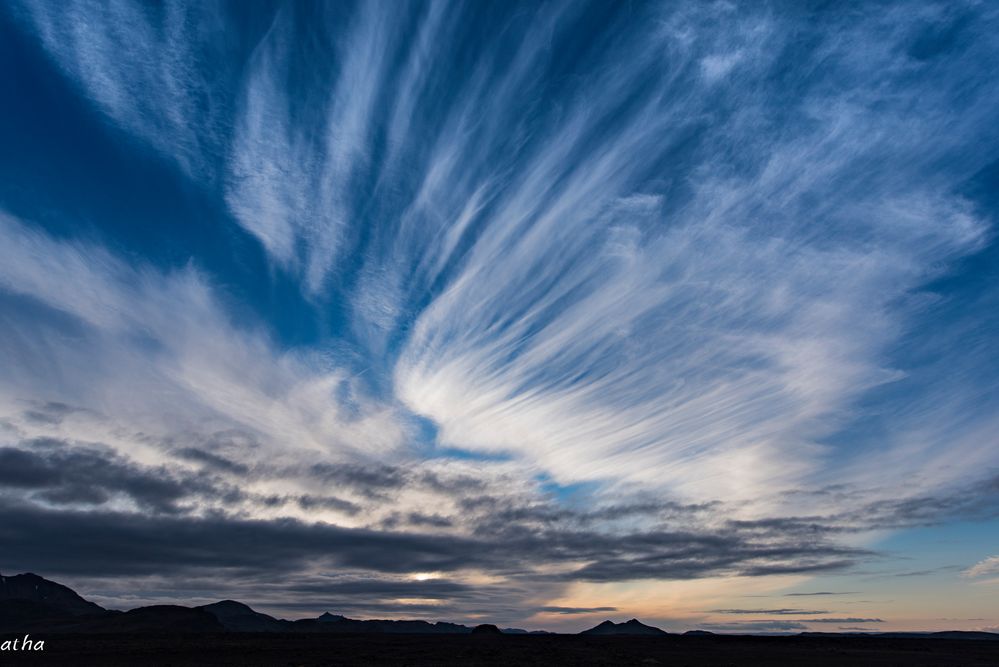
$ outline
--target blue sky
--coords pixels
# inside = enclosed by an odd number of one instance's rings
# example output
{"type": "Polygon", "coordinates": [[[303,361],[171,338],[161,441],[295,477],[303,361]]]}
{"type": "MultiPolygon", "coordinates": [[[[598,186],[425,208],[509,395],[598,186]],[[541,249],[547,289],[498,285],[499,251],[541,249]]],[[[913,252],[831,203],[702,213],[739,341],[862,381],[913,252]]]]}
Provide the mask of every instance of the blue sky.
{"type": "Polygon", "coordinates": [[[878,618],[884,627],[936,627],[938,586],[951,593],[960,627],[999,627],[994,580],[999,415],[998,84],[998,15],[985,3],[878,3],[846,9],[814,3],[238,3],[25,2],[0,9],[0,368],[0,498],[27,533],[5,535],[6,570],[31,569],[95,587],[109,604],[126,605],[136,589],[151,599],[246,595],[239,581],[283,581],[288,592],[253,587],[253,602],[287,614],[321,611],[500,620],[568,628],[602,619],[606,607],[676,625],[768,629],[804,620],[709,611],[746,609],[739,596],[772,595],[830,581],[866,600],[903,582],[914,604],[847,613],[846,599],[825,618],[878,618]],[[199,546],[165,564],[134,545],[147,531],[177,531],[199,546]],[[274,559],[250,563],[211,542],[228,530],[274,559]],[[104,548],[59,531],[75,521],[108,537],[104,548]],[[910,560],[931,573],[883,582],[869,573],[911,574],[910,560]],[[294,552],[266,551],[282,529],[294,552]],[[69,549],[93,555],[70,564],[51,554],[69,549]],[[395,563],[370,553],[396,550],[395,563]],[[48,549],[14,548],[28,539],[48,549]]]}

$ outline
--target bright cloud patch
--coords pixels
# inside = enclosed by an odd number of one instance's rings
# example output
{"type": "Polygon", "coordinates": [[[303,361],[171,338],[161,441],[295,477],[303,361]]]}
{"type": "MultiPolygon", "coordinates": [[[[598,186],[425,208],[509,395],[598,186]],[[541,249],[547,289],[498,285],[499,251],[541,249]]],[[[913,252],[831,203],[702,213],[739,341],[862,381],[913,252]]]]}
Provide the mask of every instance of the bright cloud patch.
{"type": "Polygon", "coordinates": [[[994,556],[984,559],[963,572],[966,576],[975,578],[993,576],[999,576],[999,556],[994,556]]]}

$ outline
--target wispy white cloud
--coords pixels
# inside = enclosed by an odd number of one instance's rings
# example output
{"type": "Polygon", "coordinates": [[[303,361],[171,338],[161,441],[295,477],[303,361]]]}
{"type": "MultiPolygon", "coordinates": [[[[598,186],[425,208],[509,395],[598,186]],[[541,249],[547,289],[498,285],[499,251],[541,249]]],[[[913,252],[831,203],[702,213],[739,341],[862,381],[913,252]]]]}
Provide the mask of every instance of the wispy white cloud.
{"type": "Polygon", "coordinates": [[[56,3],[28,0],[22,4],[41,41],[68,77],[78,84],[95,105],[123,129],[138,136],[198,180],[212,175],[226,134],[225,123],[233,108],[222,84],[233,73],[231,60],[223,57],[231,45],[226,34],[224,18],[218,5],[195,5],[171,0],[156,8],[121,0],[98,2],[83,0],[56,3]]]}
{"type": "MultiPolygon", "coordinates": [[[[562,481],[630,479],[668,486],[699,497],[756,497],[800,482],[825,459],[817,441],[848,419],[852,402],[869,389],[900,376],[882,361],[883,351],[905,326],[907,314],[898,301],[940,272],[943,263],[980,248],[986,226],[944,182],[923,176],[923,164],[954,149],[949,137],[933,133],[947,103],[940,91],[923,118],[905,113],[883,89],[885,74],[902,68],[890,43],[871,48],[869,26],[854,26],[847,36],[865,42],[864,63],[832,33],[826,52],[852,71],[850,92],[819,89],[794,102],[783,133],[767,135],[765,114],[774,112],[752,88],[736,85],[741,106],[711,130],[697,164],[690,169],[690,198],[672,206],[646,191],[635,191],[648,165],[678,140],[683,120],[710,113],[712,90],[691,80],[677,97],[672,76],[651,76],[641,67],[666,44],[651,40],[616,54],[629,67],[609,68],[588,82],[559,127],[532,152],[480,224],[480,233],[448,287],[420,315],[395,372],[397,392],[411,408],[436,420],[447,443],[472,449],[513,452],[538,462],[562,481]],[[600,135],[620,89],[631,89],[638,71],[648,76],[646,101],[600,135]],[[736,146],[748,168],[740,173],[723,156],[736,146]],[[880,164],[890,171],[857,171],[857,164],[880,164]]],[[[767,72],[768,59],[762,54],[744,63],[749,77],[767,72]]],[[[677,56],[698,62],[698,45],[681,42],[677,56]]],[[[690,32],[674,22],[666,32],[670,38],[690,32]]],[[[968,118],[981,118],[985,108],[974,108],[968,118]]],[[[470,145],[451,152],[476,155],[470,145]]],[[[903,39],[903,27],[889,37],[903,39]]]]}
{"type": "Polygon", "coordinates": [[[996,577],[991,581],[999,582],[999,556],[992,556],[982,560],[964,571],[964,575],[971,578],[990,577],[996,577]]]}
{"type": "MultiPolygon", "coordinates": [[[[817,444],[851,418],[856,400],[872,387],[900,378],[883,353],[906,329],[912,291],[982,245],[987,225],[955,191],[988,157],[965,146],[989,116],[993,90],[983,90],[955,115],[952,103],[963,85],[951,63],[915,86],[908,78],[917,65],[905,46],[933,8],[908,16],[894,10],[842,19],[829,16],[808,60],[823,71],[775,90],[769,82],[794,18],[717,3],[696,9],[655,7],[644,26],[609,30],[599,57],[591,56],[552,110],[537,105],[549,91],[543,74],[557,62],[554,47],[582,11],[572,4],[553,4],[507,20],[509,28],[486,41],[463,71],[451,64],[462,15],[440,3],[388,14],[375,4],[318,11],[301,42],[302,18],[289,6],[278,10],[237,76],[233,66],[196,66],[228,47],[211,43],[222,16],[170,3],[161,14],[114,2],[97,11],[82,2],[60,12],[43,3],[27,3],[28,14],[57,61],[113,120],[198,174],[214,170],[237,223],[258,239],[277,265],[300,276],[304,292],[318,298],[329,292],[332,271],[351,275],[340,293],[350,308],[352,330],[384,368],[392,365],[392,341],[404,344],[392,374],[396,395],[408,408],[437,422],[445,444],[471,450],[516,453],[566,482],[601,479],[655,482],[704,498],[734,496],[748,499],[799,484],[835,457],[848,469],[848,459],[817,444]],[[945,173],[931,165],[956,154],[945,173]],[[212,74],[240,84],[211,85],[212,74]]],[[[939,450],[937,440],[885,445],[886,458],[939,450]]]]}
{"type": "Polygon", "coordinates": [[[239,427],[259,436],[270,456],[296,459],[311,451],[317,456],[359,458],[380,457],[400,447],[408,429],[391,406],[362,400],[347,407],[337,397],[364,394],[350,374],[307,351],[279,352],[263,331],[237,327],[228,317],[223,298],[193,266],[169,274],[128,264],[99,247],[87,244],[57,241],[8,217],[0,218],[0,288],[51,308],[52,315],[40,320],[12,317],[1,350],[6,371],[2,390],[7,402],[36,397],[91,409],[129,424],[133,431],[164,437],[177,432],[239,427]]]}
{"type": "Polygon", "coordinates": [[[323,85],[311,96],[292,101],[288,92],[293,86],[293,66],[296,49],[302,46],[292,34],[292,19],[287,11],[280,11],[251,58],[231,149],[226,200],[240,224],[257,237],[276,260],[287,268],[300,269],[307,292],[318,294],[337,256],[347,226],[358,223],[352,197],[359,184],[358,175],[369,167],[373,131],[374,105],[385,85],[385,67],[399,24],[375,5],[362,3],[343,40],[334,41],[334,16],[322,17],[331,30],[320,29],[318,38],[337,44],[331,53],[317,53],[315,57],[329,57],[338,68],[335,86],[327,92],[323,85]]]}

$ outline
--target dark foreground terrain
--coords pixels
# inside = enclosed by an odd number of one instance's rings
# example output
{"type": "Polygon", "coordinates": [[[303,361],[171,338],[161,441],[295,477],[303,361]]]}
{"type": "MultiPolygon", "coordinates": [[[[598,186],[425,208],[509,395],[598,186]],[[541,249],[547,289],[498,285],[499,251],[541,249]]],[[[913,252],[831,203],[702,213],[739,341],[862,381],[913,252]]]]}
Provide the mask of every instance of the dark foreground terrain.
{"type": "Polygon", "coordinates": [[[257,612],[243,603],[227,600],[203,606],[153,605],[122,611],[104,609],[63,585],[30,573],[0,578],[0,667],[15,664],[52,665],[231,665],[235,666],[404,665],[410,666],[451,665],[722,665],[979,666],[999,666],[999,633],[943,631],[917,637],[899,633],[874,636],[813,633],[779,637],[672,634],[634,619],[619,624],[608,620],[577,635],[530,634],[526,631],[485,624],[473,627],[453,623],[418,620],[360,620],[329,613],[313,618],[283,620],[257,612]],[[44,650],[36,650],[37,642],[44,642],[44,650]]]}
{"type": "Polygon", "coordinates": [[[185,635],[33,635],[32,640],[45,639],[44,652],[0,653],[0,664],[107,665],[290,665],[299,666],[330,665],[637,665],[846,665],[859,666],[999,665],[999,642],[966,640],[862,637],[796,637],[706,636],[614,637],[571,635],[524,636],[428,635],[375,635],[227,634],[185,635]]]}

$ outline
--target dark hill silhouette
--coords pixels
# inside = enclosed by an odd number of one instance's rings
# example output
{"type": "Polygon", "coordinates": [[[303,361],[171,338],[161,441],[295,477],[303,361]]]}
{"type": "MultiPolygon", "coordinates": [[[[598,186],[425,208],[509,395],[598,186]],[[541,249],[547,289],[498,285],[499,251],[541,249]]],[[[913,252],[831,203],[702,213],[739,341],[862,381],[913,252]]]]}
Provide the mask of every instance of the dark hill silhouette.
{"type": "Polygon", "coordinates": [[[0,599],[0,632],[7,633],[15,633],[23,631],[31,631],[37,628],[47,628],[59,626],[66,623],[80,623],[81,616],[75,616],[44,603],[28,599],[0,599]]]}
{"type": "Polygon", "coordinates": [[[104,617],[88,619],[72,628],[72,632],[103,633],[155,634],[168,633],[199,633],[222,632],[226,629],[213,615],[201,609],[174,605],[154,605],[134,609],[126,612],[108,612],[104,617]]]}
{"type": "Polygon", "coordinates": [[[497,626],[493,624],[481,624],[474,627],[471,631],[472,634],[479,635],[499,635],[503,634],[497,626]]]}
{"type": "MultiPolygon", "coordinates": [[[[460,624],[419,620],[357,620],[326,612],[316,618],[292,621],[279,619],[255,611],[247,605],[233,600],[226,600],[194,608],[174,605],[157,605],[137,608],[124,612],[104,609],[80,596],[70,588],[33,574],[0,577],[0,633],[18,633],[148,635],[233,632],[238,633],[294,633],[364,635],[431,635],[504,634],[519,635],[553,634],[542,631],[529,632],[513,628],[498,629],[490,624],[473,628],[460,624]]],[[[924,633],[911,632],[833,633],[805,632],[795,636],[820,640],[835,638],[839,641],[896,640],[976,640],[999,641],[999,634],[987,632],[941,631],[924,633]]],[[[665,631],[632,619],[623,623],[604,622],[579,634],[591,636],[666,636],[665,631]]],[[[694,629],[684,634],[711,637],[714,633],[694,629]]]]}
{"type": "Polygon", "coordinates": [[[204,611],[181,606],[163,605],[141,607],[125,612],[104,610],[99,614],[82,616],[69,614],[42,603],[20,599],[0,600],[0,633],[22,633],[129,634],[191,633],[222,632],[226,630],[214,616],[204,611]]]}
{"type": "Polygon", "coordinates": [[[318,623],[336,623],[345,621],[350,620],[345,617],[341,615],[334,615],[329,612],[325,612],[315,619],[318,623]]]}
{"type": "MultiPolygon", "coordinates": [[[[473,628],[460,624],[419,620],[358,620],[326,612],[316,618],[292,621],[280,619],[258,612],[242,602],[227,600],[192,608],[174,605],[157,605],[137,608],[126,612],[107,610],[85,599],[68,587],[29,573],[0,578],[0,632],[119,633],[151,634],[160,633],[238,632],[243,633],[271,632],[282,633],[373,634],[470,634],[473,628]]],[[[516,634],[539,634],[509,627],[498,632],[516,634]]]]}
{"type": "Polygon", "coordinates": [[[432,623],[422,620],[358,620],[325,613],[316,619],[302,619],[294,621],[281,621],[288,624],[287,631],[296,632],[345,633],[356,634],[468,634],[472,629],[463,625],[445,622],[432,623]]]}
{"type": "Polygon", "coordinates": [[[100,614],[105,611],[102,607],[81,597],[73,590],[65,586],[49,580],[32,573],[26,573],[12,576],[6,576],[0,575],[0,600],[29,600],[47,605],[49,608],[77,616],[100,614]]]}
{"type": "Polygon", "coordinates": [[[239,632],[279,632],[286,631],[288,622],[279,620],[265,614],[255,611],[247,605],[231,600],[226,600],[196,608],[205,611],[214,616],[223,627],[227,630],[239,632]]]}
{"type": "Polygon", "coordinates": [[[557,634],[555,633],[543,630],[535,630],[529,631],[517,628],[501,628],[500,631],[503,634],[528,635],[534,635],[557,634]]]}
{"type": "Polygon", "coordinates": [[[664,635],[669,634],[658,628],[644,624],[636,619],[632,619],[623,623],[617,623],[607,620],[594,627],[578,633],[584,635],[664,635]]]}

